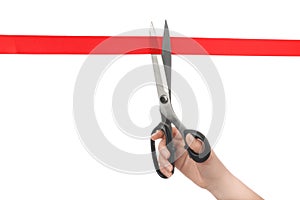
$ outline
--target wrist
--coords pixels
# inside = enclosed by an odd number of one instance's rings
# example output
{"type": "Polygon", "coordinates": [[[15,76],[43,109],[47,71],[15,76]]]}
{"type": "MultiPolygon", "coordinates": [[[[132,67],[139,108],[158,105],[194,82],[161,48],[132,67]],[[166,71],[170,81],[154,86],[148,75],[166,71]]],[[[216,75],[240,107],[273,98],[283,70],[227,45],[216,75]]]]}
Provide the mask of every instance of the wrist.
{"type": "Polygon", "coordinates": [[[250,200],[262,200],[262,198],[244,184],[227,170],[227,172],[214,184],[210,185],[207,189],[210,193],[214,195],[218,200],[228,200],[226,199],[237,200],[241,199],[250,200]]]}
{"type": "Polygon", "coordinates": [[[231,181],[234,177],[227,169],[223,164],[218,158],[214,152],[212,151],[210,158],[204,163],[200,166],[199,167],[199,171],[201,175],[204,184],[201,187],[211,192],[218,191],[220,186],[221,187],[225,185],[226,185],[228,181],[231,181]]]}
{"type": "Polygon", "coordinates": [[[235,178],[228,170],[224,170],[223,174],[216,180],[212,183],[207,186],[206,189],[218,199],[225,199],[226,193],[228,192],[228,188],[234,181],[235,183],[235,178]]]}

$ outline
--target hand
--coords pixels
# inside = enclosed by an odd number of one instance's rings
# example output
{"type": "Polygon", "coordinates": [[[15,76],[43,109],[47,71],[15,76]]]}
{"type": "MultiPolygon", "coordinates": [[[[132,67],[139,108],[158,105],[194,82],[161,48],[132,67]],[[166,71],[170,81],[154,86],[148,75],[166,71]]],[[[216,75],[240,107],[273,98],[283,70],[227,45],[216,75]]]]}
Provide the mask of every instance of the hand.
{"type": "MultiPolygon", "coordinates": [[[[178,158],[175,163],[175,167],[181,171],[182,173],[199,186],[203,188],[207,188],[211,183],[220,178],[219,175],[224,174],[227,170],[218,159],[212,150],[210,157],[203,163],[197,163],[189,157],[188,152],[184,148],[184,142],[182,137],[178,130],[174,126],[172,130],[173,138],[173,142],[176,150],[175,157],[178,158]],[[223,172],[219,172],[220,168],[223,172]]],[[[158,148],[159,152],[159,157],[158,159],[161,167],[160,170],[165,176],[169,177],[173,174],[171,172],[173,167],[168,160],[170,153],[166,147],[166,139],[164,134],[161,130],[152,135],[152,140],[162,139],[159,144],[158,148]]],[[[194,139],[193,135],[188,134],[186,140],[191,149],[196,152],[200,152],[202,148],[202,143],[199,141],[194,139]]]]}
{"type": "MultiPolygon", "coordinates": [[[[212,149],[210,157],[206,161],[202,163],[198,163],[193,160],[189,157],[188,152],[184,148],[185,145],[182,137],[178,130],[174,126],[172,130],[173,138],[173,143],[176,149],[175,156],[177,159],[175,162],[175,167],[179,170],[188,178],[194,182],[194,183],[202,188],[209,190],[216,198],[221,199],[262,199],[260,197],[235,177],[228,171],[222,163],[217,157],[212,149]]],[[[170,153],[166,147],[166,139],[164,134],[162,131],[158,131],[150,137],[152,140],[156,140],[161,139],[158,148],[159,152],[159,156],[158,160],[160,165],[160,170],[165,176],[169,177],[173,174],[171,172],[173,167],[168,160],[170,153]]],[[[186,140],[191,149],[196,152],[201,153],[202,147],[202,143],[194,138],[191,134],[186,135],[186,140]]]]}

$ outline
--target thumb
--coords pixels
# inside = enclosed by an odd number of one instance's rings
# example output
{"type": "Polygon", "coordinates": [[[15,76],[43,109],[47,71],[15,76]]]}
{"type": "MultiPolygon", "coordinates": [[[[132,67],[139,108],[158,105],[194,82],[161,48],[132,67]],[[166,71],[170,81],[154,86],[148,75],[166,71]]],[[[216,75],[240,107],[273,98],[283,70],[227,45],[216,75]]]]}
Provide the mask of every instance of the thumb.
{"type": "Polygon", "coordinates": [[[202,149],[203,145],[201,141],[198,139],[197,139],[190,134],[187,134],[186,139],[186,141],[189,147],[196,153],[202,153],[202,149]]]}

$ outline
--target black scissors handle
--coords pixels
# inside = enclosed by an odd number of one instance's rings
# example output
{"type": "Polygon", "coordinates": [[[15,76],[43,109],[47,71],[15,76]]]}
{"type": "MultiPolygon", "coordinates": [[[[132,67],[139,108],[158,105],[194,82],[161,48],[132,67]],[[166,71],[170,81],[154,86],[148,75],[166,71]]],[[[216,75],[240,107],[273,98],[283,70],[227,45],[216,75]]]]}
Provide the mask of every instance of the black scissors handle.
{"type": "MultiPolygon", "coordinates": [[[[161,122],[161,123],[158,124],[152,132],[151,135],[153,135],[157,130],[161,130],[164,132],[166,139],[166,146],[169,152],[170,152],[170,156],[168,160],[171,164],[172,164],[173,168],[171,173],[173,174],[174,173],[175,163],[175,148],[172,141],[172,128],[170,124],[161,122]]],[[[150,140],[151,144],[152,157],[155,168],[158,175],[162,178],[168,178],[160,171],[158,162],[157,157],[156,149],[155,144],[155,140],[154,142],[151,138],[150,140]]]]}
{"type": "Polygon", "coordinates": [[[205,162],[209,157],[211,152],[211,148],[209,143],[207,139],[201,132],[194,130],[188,129],[186,129],[182,132],[185,143],[185,147],[187,150],[190,157],[191,158],[196,162],[199,163],[205,162]],[[204,145],[203,150],[201,153],[197,153],[191,149],[188,145],[186,141],[186,138],[187,134],[191,134],[195,139],[197,139],[201,140],[204,145]]]}

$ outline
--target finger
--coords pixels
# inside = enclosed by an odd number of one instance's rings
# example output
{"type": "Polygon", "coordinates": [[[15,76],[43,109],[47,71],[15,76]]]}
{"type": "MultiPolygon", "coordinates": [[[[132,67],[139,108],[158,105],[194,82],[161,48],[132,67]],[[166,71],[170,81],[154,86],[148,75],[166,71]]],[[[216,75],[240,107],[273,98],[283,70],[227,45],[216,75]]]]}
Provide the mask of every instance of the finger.
{"type": "Polygon", "coordinates": [[[152,141],[153,140],[157,140],[157,139],[165,137],[164,136],[164,132],[162,130],[158,130],[153,134],[151,136],[152,141]]]}
{"type": "MultiPolygon", "coordinates": [[[[169,165],[171,165],[169,161],[168,160],[169,156],[170,158],[170,153],[167,148],[166,144],[166,140],[164,137],[160,142],[158,146],[158,149],[160,154],[159,155],[159,162],[161,167],[162,165],[162,168],[167,168],[168,172],[169,171],[170,167],[169,165]]],[[[171,169],[172,171],[172,168],[171,169]]]]}
{"type": "Polygon", "coordinates": [[[166,171],[171,172],[173,168],[173,167],[169,161],[163,157],[161,156],[159,156],[159,161],[160,167],[161,169],[165,169],[166,171]]]}
{"type": "Polygon", "coordinates": [[[172,133],[173,137],[174,137],[179,134],[179,132],[177,128],[176,127],[172,127],[172,133]]]}
{"type": "Polygon", "coordinates": [[[191,134],[187,134],[186,139],[186,141],[189,147],[196,153],[202,153],[203,143],[198,139],[194,138],[191,134]]]}
{"type": "Polygon", "coordinates": [[[179,131],[176,127],[172,127],[172,131],[173,139],[180,139],[178,140],[182,139],[181,133],[179,131]]]}
{"type": "Polygon", "coordinates": [[[172,174],[170,171],[166,170],[166,168],[162,168],[160,169],[161,173],[162,173],[167,177],[169,178],[172,174]]]}
{"type": "Polygon", "coordinates": [[[158,148],[160,155],[164,157],[166,159],[168,159],[170,157],[170,153],[168,149],[167,148],[166,144],[166,140],[165,138],[161,140],[158,146],[158,148]]]}
{"type": "Polygon", "coordinates": [[[178,151],[183,148],[185,144],[182,138],[182,136],[178,129],[176,127],[172,127],[173,139],[173,143],[176,148],[176,151],[178,151]]]}

